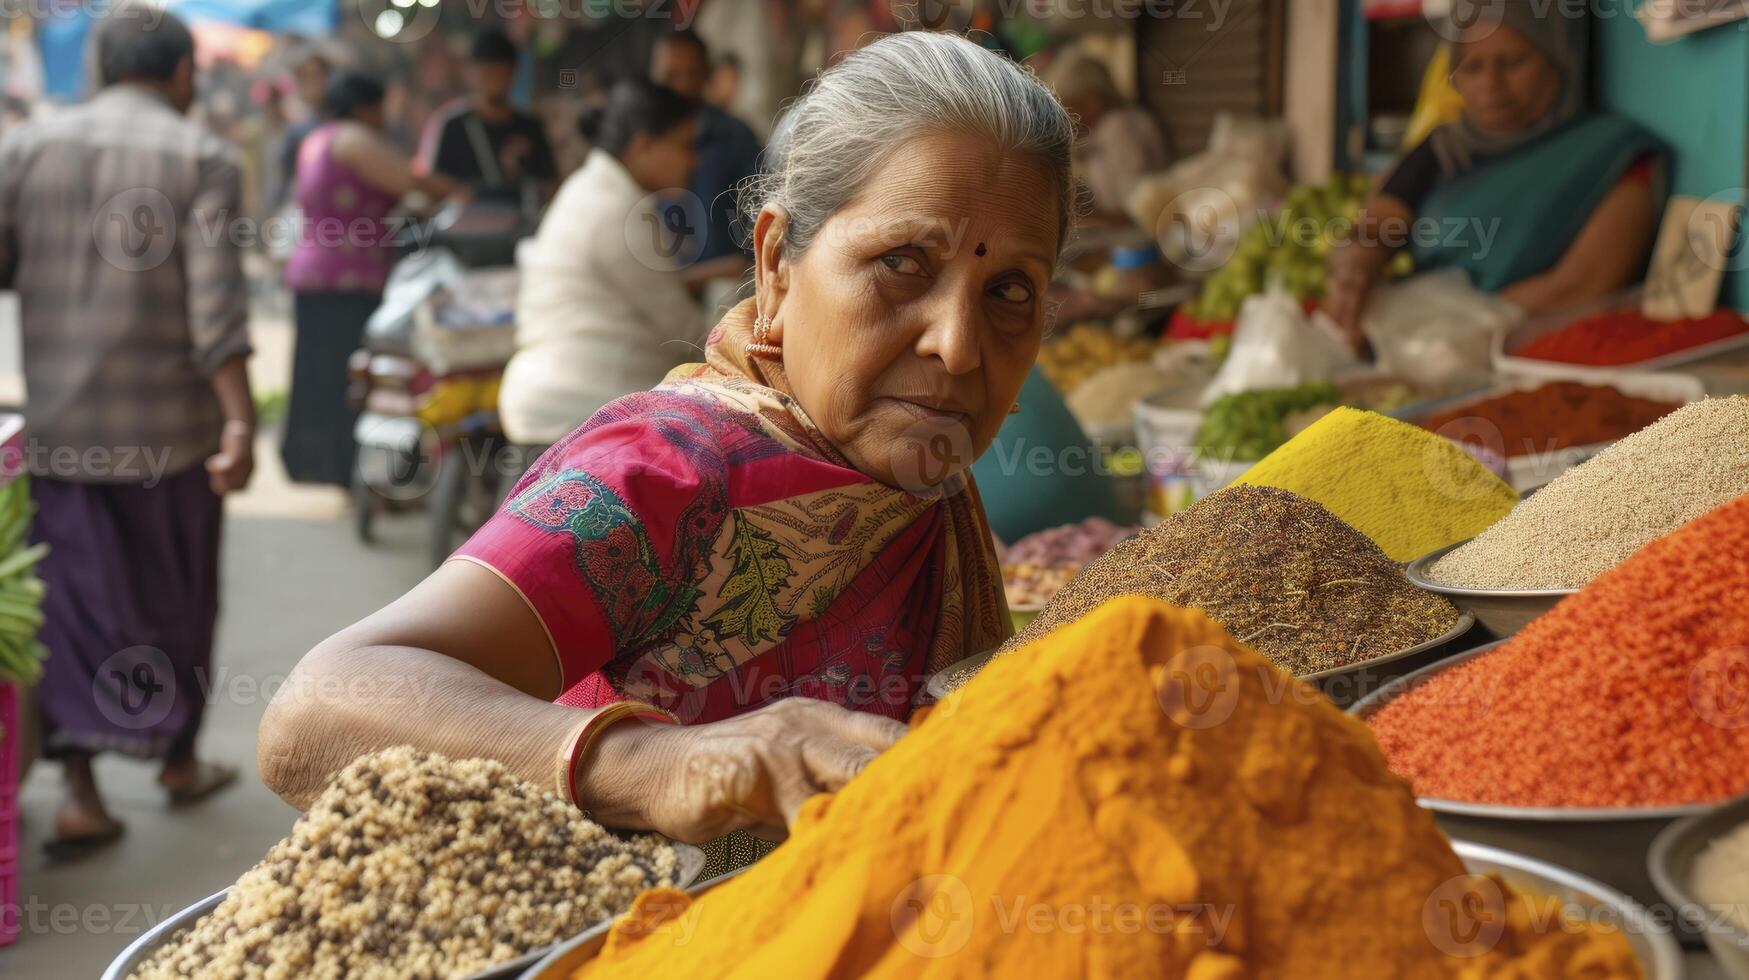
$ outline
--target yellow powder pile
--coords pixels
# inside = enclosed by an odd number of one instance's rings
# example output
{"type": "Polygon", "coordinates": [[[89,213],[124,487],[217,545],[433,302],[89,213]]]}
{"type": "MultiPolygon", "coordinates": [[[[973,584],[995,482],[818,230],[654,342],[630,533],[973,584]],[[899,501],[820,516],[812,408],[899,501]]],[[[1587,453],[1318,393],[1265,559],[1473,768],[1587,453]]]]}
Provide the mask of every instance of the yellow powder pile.
{"type": "Polygon", "coordinates": [[[1556,917],[1537,918],[1494,879],[1468,876],[1441,832],[1387,768],[1365,727],[1240,645],[1200,613],[1127,596],[1042,639],[1022,656],[999,658],[839,793],[810,799],[786,842],[758,864],[693,902],[671,889],[647,893],[612,932],[601,954],[574,977],[1089,977],[1206,979],[1400,977],[1630,978],[1640,976],[1625,938],[1556,917]],[[1453,922],[1453,910],[1478,910],[1475,922],[1453,922]]]}
{"type": "Polygon", "coordinates": [[[1277,487],[1316,501],[1377,543],[1393,560],[1404,562],[1472,537],[1505,516],[1519,499],[1513,489],[1449,439],[1378,413],[1343,407],[1323,417],[1248,470],[1237,483],[1277,487]]]}

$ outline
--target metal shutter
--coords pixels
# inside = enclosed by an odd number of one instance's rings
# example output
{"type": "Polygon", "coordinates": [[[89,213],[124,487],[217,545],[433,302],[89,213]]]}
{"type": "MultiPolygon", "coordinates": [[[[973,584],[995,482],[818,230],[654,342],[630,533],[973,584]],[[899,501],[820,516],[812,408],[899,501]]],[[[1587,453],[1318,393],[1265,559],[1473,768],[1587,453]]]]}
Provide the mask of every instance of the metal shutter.
{"type": "Polygon", "coordinates": [[[1166,133],[1175,158],[1204,150],[1216,114],[1224,111],[1253,116],[1278,116],[1282,107],[1283,30],[1285,0],[1232,0],[1224,22],[1214,29],[1217,7],[1209,0],[1177,0],[1175,16],[1141,18],[1138,28],[1138,91],[1141,103],[1152,111],[1166,133]]]}

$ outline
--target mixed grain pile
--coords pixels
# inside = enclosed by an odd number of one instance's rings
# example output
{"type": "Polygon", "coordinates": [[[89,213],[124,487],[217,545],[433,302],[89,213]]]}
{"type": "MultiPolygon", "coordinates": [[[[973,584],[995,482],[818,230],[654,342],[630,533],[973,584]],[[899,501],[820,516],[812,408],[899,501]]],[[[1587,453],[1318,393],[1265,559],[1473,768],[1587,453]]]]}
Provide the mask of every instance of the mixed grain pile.
{"type": "Polygon", "coordinates": [[[284,839],[238,881],[222,904],[133,974],[133,980],[184,978],[457,978],[576,934],[625,910],[643,889],[677,883],[678,865],[675,850],[655,834],[621,840],[553,794],[515,778],[495,761],[454,761],[401,746],[358,760],[342,772],[284,839]]]}
{"type": "Polygon", "coordinates": [[[1447,600],[1409,584],[1399,567],[1374,544],[1315,502],[1272,487],[1234,486],[1210,496],[1167,521],[1119,545],[1079,573],[1030,624],[1001,648],[1003,654],[1032,642],[1118,595],[1140,595],[1202,610],[1240,641],[1260,651],[1284,670],[1299,676],[1384,656],[1441,636],[1455,626],[1460,614],[1447,600]]]}
{"type": "Polygon", "coordinates": [[[1737,396],[1692,403],[1574,467],[1519,504],[1508,516],[1430,567],[1428,576],[1440,583],[1469,588],[1521,589],[1580,588],[1647,544],[1749,490],[1749,397],[1737,396]]]}

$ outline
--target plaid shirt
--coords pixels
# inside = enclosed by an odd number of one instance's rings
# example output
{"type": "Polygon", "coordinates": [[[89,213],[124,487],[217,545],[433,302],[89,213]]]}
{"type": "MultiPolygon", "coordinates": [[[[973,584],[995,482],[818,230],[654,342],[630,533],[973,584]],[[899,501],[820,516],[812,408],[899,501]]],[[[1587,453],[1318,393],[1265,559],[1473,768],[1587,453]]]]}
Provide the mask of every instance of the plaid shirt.
{"type": "Polygon", "coordinates": [[[119,84],[48,120],[20,126],[0,143],[0,287],[15,288],[20,298],[30,467],[34,473],[77,482],[147,483],[196,465],[217,450],[223,419],[209,376],[226,360],[247,353],[248,294],[238,245],[228,223],[240,219],[240,168],[234,151],[222,140],[188,121],[155,93],[119,84]]]}

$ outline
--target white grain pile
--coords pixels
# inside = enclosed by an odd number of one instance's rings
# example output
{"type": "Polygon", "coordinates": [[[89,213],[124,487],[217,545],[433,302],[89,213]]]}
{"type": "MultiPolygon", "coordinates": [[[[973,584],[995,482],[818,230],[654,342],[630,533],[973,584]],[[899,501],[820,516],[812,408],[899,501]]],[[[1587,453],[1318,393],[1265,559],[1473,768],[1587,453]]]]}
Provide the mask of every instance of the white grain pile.
{"type": "Polygon", "coordinates": [[[460,977],[573,935],[628,908],[641,890],[675,883],[679,867],[674,849],[658,835],[617,838],[552,793],[517,779],[496,762],[476,759],[457,762],[402,746],[362,758],[343,771],[280,843],[239,880],[224,901],[133,974],[133,980],[181,978],[315,978],[319,980],[460,977]]]}
{"type": "Polygon", "coordinates": [[[1460,587],[1510,589],[1579,588],[1625,559],[1641,546],[1749,491],[1749,397],[1736,396],[1691,403],[1570,470],[1518,504],[1505,518],[1428,569],[1433,581],[1460,587]]]}
{"type": "Polygon", "coordinates": [[[1691,887],[1696,899],[1711,911],[1723,914],[1740,929],[1749,931],[1749,824],[1740,826],[1712,841],[1701,854],[1691,873],[1691,887]]]}

